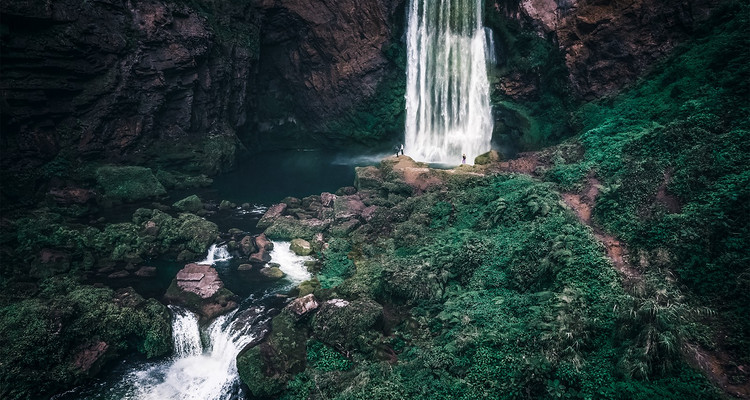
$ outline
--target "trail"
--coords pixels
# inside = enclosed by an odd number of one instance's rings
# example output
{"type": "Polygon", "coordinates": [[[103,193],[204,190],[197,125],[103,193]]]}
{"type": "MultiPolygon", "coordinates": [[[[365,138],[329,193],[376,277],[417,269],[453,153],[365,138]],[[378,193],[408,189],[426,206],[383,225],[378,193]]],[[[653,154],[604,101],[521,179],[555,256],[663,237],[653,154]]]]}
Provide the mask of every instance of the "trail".
{"type": "MultiPolygon", "coordinates": [[[[605,232],[593,221],[592,215],[601,183],[595,176],[589,175],[581,192],[560,192],[562,199],[576,216],[580,222],[592,228],[595,238],[604,246],[606,255],[616,270],[622,274],[624,287],[631,287],[643,280],[643,273],[632,265],[627,248],[624,243],[612,235],[605,232]]],[[[731,396],[744,399],[750,399],[750,367],[739,365],[722,346],[722,336],[719,331],[717,335],[717,350],[709,350],[693,343],[687,343],[683,346],[682,353],[690,365],[698,369],[715,385],[731,396]]],[[[499,171],[525,174],[539,178],[540,167],[549,167],[538,152],[520,153],[517,159],[500,162],[499,171]]],[[[665,182],[659,188],[656,201],[663,202],[671,212],[679,211],[680,205],[676,198],[667,194],[665,189],[672,172],[667,171],[664,178],[665,182]]]]}

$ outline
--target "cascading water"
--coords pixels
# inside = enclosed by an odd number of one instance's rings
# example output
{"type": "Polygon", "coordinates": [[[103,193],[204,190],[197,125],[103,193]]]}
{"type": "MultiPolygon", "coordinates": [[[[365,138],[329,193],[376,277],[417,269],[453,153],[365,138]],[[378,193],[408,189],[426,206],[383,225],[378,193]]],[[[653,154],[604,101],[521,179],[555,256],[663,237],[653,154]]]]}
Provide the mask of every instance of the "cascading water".
{"type": "MultiPolygon", "coordinates": [[[[172,322],[174,352],[170,358],[159,361],[140,361],[122,365],[119,370],[113,372],[111,378],[93,387],[81,388],[80,392],[74,391],[61,395],[60,400],[100,399],[157,400],[167,399],[192,400],[226,400],[243,398],[235,361],[240,351],[250,343],[261,338],[268,327],[269,313],[280,299],[274,294],[286,291],[312,277],[303,263],[311,257],[299,257],[290,250],[290,242],[274,242],[274,248],[270,253],[273,262],[279,263],[286,277],[274,286],[253,294],[244,300],[237,311],[218,317],[209,326],[201,328],[198,316],[182,307],[169,306],[172,322]]],[[[225,248],[213,246],[206,259],[212,263],[229,264],[224,261],[229,258],[225,248]]]]}
{"type": "Polygon", "coordinates": [[[405,141],[406,152],[417,160],[450,164],[458,164],[465,153],[469,161],[489,150],[493,125],[489,95],[489,82],[487,76],[487,39],[483,25],[483,0],[409,0],[407,39],[408,58],[406,104],[407,109],[405,141]]]}
{"type": "Polygon", "coordinates": [[[213,265],[217,262],[227,261],[232,258],[225,246],[217,246],[216,244],[212,244],[208,250],[207,256],[205,260],[198,262],[198,264],[207,265],[213,265]]]}

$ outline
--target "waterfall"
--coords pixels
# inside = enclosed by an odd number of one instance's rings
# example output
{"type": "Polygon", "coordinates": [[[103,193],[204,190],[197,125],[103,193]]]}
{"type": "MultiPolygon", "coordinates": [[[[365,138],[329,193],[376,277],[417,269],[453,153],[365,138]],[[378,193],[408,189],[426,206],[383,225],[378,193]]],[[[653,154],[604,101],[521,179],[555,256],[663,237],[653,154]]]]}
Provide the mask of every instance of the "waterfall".
{"type": "Polygon", "coordinates": [[[478,155],[489,150],[493,126],[489,95],[489,82],[487,76],[487,36],[483,27],[483,0],[409,0],[407,39],[408,58],[406,104],[407,110],[405,140],[406,152],[414,158],[422,161],[458,164],[463,153],[471,161],[478,155]]]}
{"type": "Polygon", "coordinates": [[[212,265],[217,262],[228,261],[231,257],[226,247],[227,246],[217,246],[216,244],[212,244],[209,249],[206,259],[202,261],[198,262],[198,264],[207,265],[212,265]]]}
{"type": "Polygon", "coordinates": [[[199,330],[198,317],[194,314],[180,307],[170,305],[169,308],[171,312],[173,320],[172,326],[173,332],[173,344],[175,357],[184,357],[197,355],[202,352],[202,347],[199,330]]]}
{"type": "Polygon", "coordinates": [[[180,307],[170,306],[173,317],[173,339],[175,346],[174,356],[168,361],[150,365],[130,372],[119,385],[124,388],[123,398],[149,400],[173,399],[196,400],[219,400],[236,398],[239,391],[238,374],[235,362],[237,354],[249,343],[258,337],[259,321],[267,320],[262,307],[249,308],[238,315],[233,313],[219,317],[206,328],[203,333],[207,340],[205,347],[201,343],[197,316],[191,312],[180,307]]]}

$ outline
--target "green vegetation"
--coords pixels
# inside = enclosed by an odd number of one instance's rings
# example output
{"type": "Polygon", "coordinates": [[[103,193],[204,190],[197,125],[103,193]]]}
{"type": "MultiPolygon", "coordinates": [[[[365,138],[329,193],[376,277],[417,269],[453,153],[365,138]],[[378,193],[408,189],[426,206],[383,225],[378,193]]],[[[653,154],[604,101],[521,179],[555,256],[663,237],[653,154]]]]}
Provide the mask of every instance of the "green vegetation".
{"type": "Polygon", "coordinates": [[[96,169],[96,177],[98,185],[102,188],[106,197],[113,200],[120,201],[129,201],[129,202],[156,197],[166,194],[166,190],[156,178],[149,168],[133,166],[104,166],[96,169]]]}
{"type": "Polygon", "coordinates": [[[166,354],[171,350],[171,330],[167,308],[153,299],[145,300],[129,288],[117,291],[81,285],[72,280],[55,278],[43,281],[38,294],[32,298],[0,306],[0,334],[5,340],[0,352],[0,395],[7,399],[38,398],[55,391],[66,389],[90,377],[106,362],[119,355],[137,351],[150,358],[166,354]],[[101,353],[84,357],[85,350],[100,343],[106,343],[101,353]]]}
{"type": "Polygon", "coordinates": [[[746,28],[750,22],[750,7],[733,5],[716,15],[717,25],[694,42],[677,49],[673,55],[640,83],[619,96],[586,105],[577,112],[576,119],[583,133],[556,151],[552,167],[544,175],[565,190],[580,188],[585,177],[591,172],[602,181],[602,189],[594,211],[595,220],[607,230],[628,243],[631,253],[640,255],[636,260],[648,271],[663,267],[675,273],[694,302],[712,306],[721,317],[716,330],[728,335],[725,345],[743,363],[750,362],[749,280],[750,268],[750,229],[747,222],[750,214],[750,121],[750,52],[746,28]]]}

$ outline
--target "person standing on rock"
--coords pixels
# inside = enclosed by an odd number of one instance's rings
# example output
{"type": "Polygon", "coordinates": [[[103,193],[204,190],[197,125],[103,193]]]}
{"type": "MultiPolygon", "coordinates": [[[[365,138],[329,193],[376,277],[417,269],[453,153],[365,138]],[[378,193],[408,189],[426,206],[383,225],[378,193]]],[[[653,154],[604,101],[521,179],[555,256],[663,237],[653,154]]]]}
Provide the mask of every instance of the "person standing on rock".
{"type": "Polygon", "coordinates": [[[404,155],[404,144],[401,144],[400,147],[400,151],[401,155],[404,155]]]}
{"type": "Polygon", "coordinates": [[[394,148],[396,157],[400,156],[399,155],[399,153],[400,149],[398,145],[394,146],[394,148]]]}
{"type": "Polygon", "coordinates": [[[466,156],[464,153],[462,156],[462,164],[466,164],[466,156]]]}

